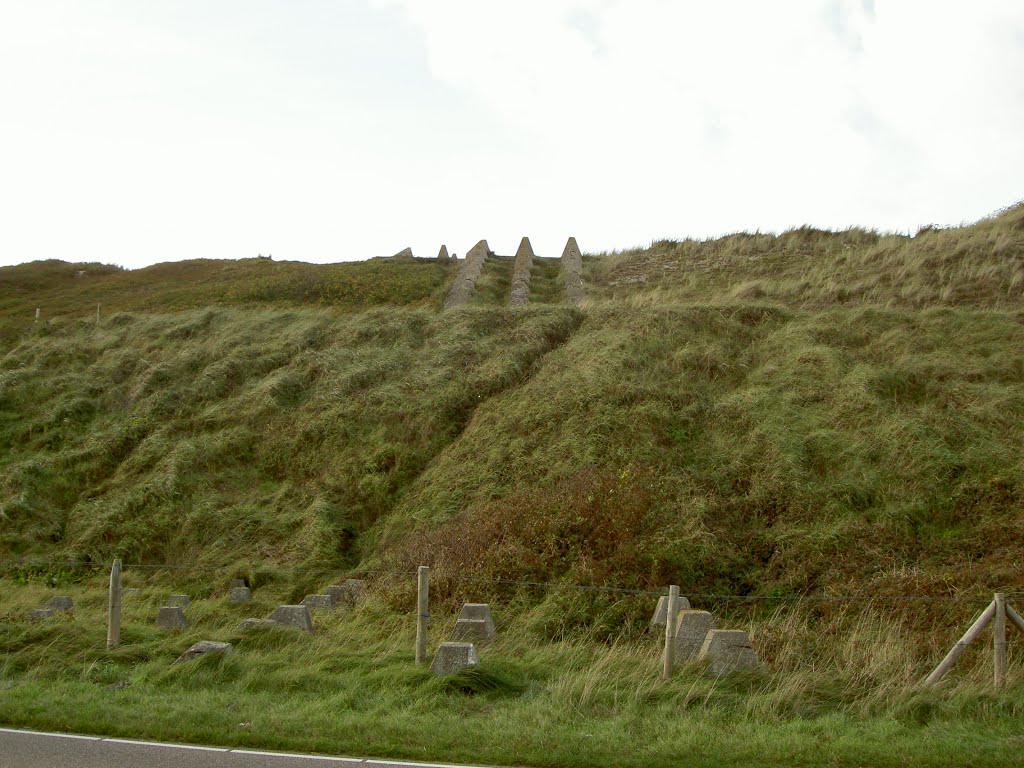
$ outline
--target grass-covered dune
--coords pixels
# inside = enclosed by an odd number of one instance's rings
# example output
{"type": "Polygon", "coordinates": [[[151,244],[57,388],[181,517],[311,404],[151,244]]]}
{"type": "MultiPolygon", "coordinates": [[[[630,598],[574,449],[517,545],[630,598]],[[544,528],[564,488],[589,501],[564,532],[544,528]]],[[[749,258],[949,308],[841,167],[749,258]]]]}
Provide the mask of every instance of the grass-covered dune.
{"type": "Polygon", "coordinates": [[[139,271],[55,262],[0,268],[0,557],[186,565],[207,571],[128,571],[149,611],[171,586],[198,597],[193,635],[233,640],[243,653],[195,672],[168,668],[184,639],[146,629],[149,613],[129,607],[125,649],[109,655],[102,647],[103,577],[98,569],[5,566],[0,581],[0,718],[9,722],[298,749],[359,750],[424,758],[596,766],[616,743],[628,764],[676,764],[682,755],[795,764],[1001,764],[1019,745],[1019,642],[1012,642],[1009,691],[989,694],[990,660],[973,647],[948,688],[924,694],[916,686],[994,591],[1024,595],[1024,205],[971,225],[896,237],[862,230],[740,234],[709,241],[668,242],[584,259],[587,298],[579,309],[563,303],[556,261],[540,261],[529,308],[505,307],[510,260],[491,259],[469,306],[440,312],[456,265],[410,258],[318,267],[261,260],[160,265],[139,271]],[[658,683],[656,644],[640,637],[654,598],[566,585],[656,592],[672,582],[691,595],[733,595],[745,599],[694,598],[728,626],[748,628],[767,669],[720,685],[688,667],[673,683],[658,683]],[[500,607],[503,635],[477,677],[444,686],[408,665],[414,585],[406,573],[421,563],[433,566],[431,613],[443,624],[462,601],[488,599],[500,607]],[[257,608],[298,600],[332,580],[319,569],[377,571],[368,601],[352,616],[331,615],[311,649],[291,635],[242,635],[222,590],[228,576],[245,575],[260,588],[257,608]],[[76,595],[76,615],[33,625],[24,614],[47,594],[46,584],[76,595]],[[266,724],[259,734],[219,725],[227,698],[266,724]],[[454,732],[461,722],[521,737],[497,743],[454,732]],[[317,737],[294,738],[283,725],[298,716],[324,724],[317,737]],[[106,686],[128,682],[131,707],[111,704],[106,686]],[[197,700],[196,721],[178,722],[174,706],[197,700]],[[47,701],[77,704],[58,718],[47,701]],[[864,601],[791,600],[853,595],[864,601]],[[821,738],[840,746],[819,753],[821,738]]]}

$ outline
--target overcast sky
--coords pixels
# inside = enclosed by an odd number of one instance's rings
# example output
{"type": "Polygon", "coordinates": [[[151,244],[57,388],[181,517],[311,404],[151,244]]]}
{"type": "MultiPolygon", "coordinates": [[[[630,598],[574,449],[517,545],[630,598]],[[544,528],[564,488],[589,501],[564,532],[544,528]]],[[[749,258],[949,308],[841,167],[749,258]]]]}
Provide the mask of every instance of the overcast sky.
{"type": "Polygon", "coordinates": [[[417,255],[433,256],[442,242],[461,255],[481,237],[500,253],[512,254],[524,233],[540,255],[557,255],[571,234],[586,252],[741,230],[776,231],[806,223],[835,229],[857,224],[892,231],[972,220],[1024,198],[1024,3],[1020,0],[514,0],[0,0],[0,264],[55,257],[136,266],[167,260],[256,256],[324,262],[388,255],[410,245],[417,255]]]}

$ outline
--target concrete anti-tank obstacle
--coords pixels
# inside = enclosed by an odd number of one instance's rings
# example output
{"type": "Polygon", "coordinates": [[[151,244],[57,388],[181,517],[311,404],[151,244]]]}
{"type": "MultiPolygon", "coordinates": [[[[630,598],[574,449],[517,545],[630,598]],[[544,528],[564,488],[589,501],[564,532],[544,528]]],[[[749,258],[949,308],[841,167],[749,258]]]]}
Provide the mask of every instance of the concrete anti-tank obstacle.
{"type": "Polygon", "coordinates": [[[675,663],[681,663],[686,662],[699,656],[708,633],[714,629],[714,619],[711,613],[704,611],[697,611],[687,610],[681,612],[678,618],[675,642],[675,663]]]}
{"type": "Polygon", "coordinates": [[[479,642],[485,642],[496,638],[496,627],[488,604],[479,604],[465,603],[462,608],[458,617],[453,634],[453,640],[475,640],[479,642]]]}
{"type": "Polygon", "coordinates": [[[160,608],[156,621],[158,627],[169,630],[178,630],[186,628],[188,624],[185,618],[181,607],[177,606],[165,606],[160,608]]]}
{"type": "Polygon", "coordinates": [[[531,272],[535,256],[528,237],[523,237],[515,256],[510,293],[509,306],[520,307],[529,305],[531,272]]]}
{"type": "Polygon", "coordinates": [[[324,593],[331,596],[336,604],[351,606],[357,602],[365,587],[365,581],[358,579],[348,579],[340,585],[331,585],[324,590],[324,593]]]}
{"type": "Polygon", "coordinates": [[[565,295],[568,302],[577,306],[581,303],[584,293],[582,278],[582,256],[574,237],[570,237],[563,251],[561,258],[565,295]]]}
{"type": "Polygon", "coordinates": [[[450,257],[446,245],[442,244],[438,253],[437,258],[438,262],[446,263],[450,261],[450,257]]]}
{"type": "Polygon", "coordinates": [[[335,602],[333,596],[329,594],[315,594],[308,595],[302,600],[302,604],[311,609],[318,608],[332,608],[335,602]]]}
{"type": "Polygon", "coordinates": [[[246,587],[248,586],[245,579],[235,578],[230,580],[229,588],[246,587]]]}
{"type": "Polygon", "coordinates": [[[718,630],[712,629],[707,634],[699,654],[699,659],[707,662],[707,673],[715,677],[721,677],[736,671],[752,670],[759,666],[759,662],[748,635],[744,630],[718,630]]]}
{"type": "Polygon", "coordinates": [[[479,660],[473,643],[453,642],[446,642],[441,644],[435,654],[430,667],[431,674],[440,676],[454,673],[464,668],[479,665],[479,660]]]}
{"type": "Polygon", "coordinates": [[[276,607],[269,617],[269,620],[285,626],[289,626],[298,628],[310,633],[314,632],[310,612],[308,606],[304,605],[284,605],[276,607]]]}
{"type": "Polygon", "coordinates": [[[230,589],[229,596],[229,602],[235,604],[248,603],[251,599],[251,593],[248,587],[242,586],[234,586],[230,589]]]}
{"type": "Polygon", "coordinates": [[[68,611],[73,610],[73,599],[69,596],[57,596],[50,598],[42,607],[51,609],[55,611],[68,611]]]}
{"type": "Polygon", "coordinates": [[[395,254],[394,254],[393,258],[400,258],[404,257],[411,258],[413,257],[413,252],[411,247],[407,247],[402,250],[395,254]]]}
{"type": "Polygon", "coordinates": [[[184,652],[173,664],[179,664],[201,655],[209,653],[219,653],[225,655],[230,655],[233,651],[233,646],[229,643],[204,640],[196,643],[184,652]]]}
{"type": "Polygon", "coordinates": [[[445,309],[465,304],[470,300],[487,258],[491,253],[486,240],[481,240],[468,252],[444,303],[445,309]]]}
{"type": "MultiPolygon", "coordinates": [[[[665,627],[667,620],[668,602],[669,598],[666,596],[660,596],[658,600],[656,608],[650,622],[651,628],[661,627],[665,627]]],[[[687,598],[679,595],[677,604],[680,611],[689,610],[691,606],[687,598]]]]}
{"type": "Polygon", "coordinates": [[[165,604],[166,606],[188,607],[190,604],[190,600],[188,596],[183,594],[170,594],[165,604]]]}
{"type": "Polygon", "coordinates": [[[28,615],[33,619],[42,619],[49,618],[55,615],[56,611],[51,608],[38,608],[30,611],[28,615]]]}

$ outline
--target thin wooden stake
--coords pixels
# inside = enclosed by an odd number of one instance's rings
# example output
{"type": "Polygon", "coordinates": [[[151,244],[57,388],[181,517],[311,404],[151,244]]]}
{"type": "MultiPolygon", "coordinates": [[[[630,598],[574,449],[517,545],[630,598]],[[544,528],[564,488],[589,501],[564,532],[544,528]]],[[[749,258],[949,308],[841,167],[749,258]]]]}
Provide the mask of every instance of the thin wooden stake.
{"type": "Polygon", "coordinates": [[[995,611],[993,630],[994,674],[994,684],[997,689],[1005,688],[1007,666],[1006,649],[1006,601],[1003,593],[996,593],[994,597],[995,611]]]}
{"type": "Polygon", "coordinates": [[[115,559],[112,565],[110,579],[108,602],[108,617],[107,650],[113,650],[119,646],[120,638],[121,600],[122,593],[121,586],[121,574],[122,564],[120,559],[115,559]]]}
{"type": "Polygon", "coordinates": [[[672,677],[675,660],[675,645],[678,617],[679,587],[673,584],[669,589],[669,594],[667,607],[665,648],[663,658],[663,678],[667,680],[672,677]]]}
{"type": "Polygon", "coordinates": [[[419,566],[418,571],[417,625],[415,654],[416,664],[425,663],[427,654],[427,627],[429,600],[429,566],[419,566]]]}
{"type": "Polygon", "coordinates": [[[939,682],[945,675],[970,643],[974,641],[992,619],[996,610],[995,601],[988,605],[958,642],[953,647],[942,661],[924,682],[925,687],[929,687],[939,682]]]}
{"type": "Polygon", "coordinates": [[[1024,633],[1024,618],[1011,606],[1007,603],[1006,608],[1007,616],[1013,625],[1023,633],[1024,633]]]}

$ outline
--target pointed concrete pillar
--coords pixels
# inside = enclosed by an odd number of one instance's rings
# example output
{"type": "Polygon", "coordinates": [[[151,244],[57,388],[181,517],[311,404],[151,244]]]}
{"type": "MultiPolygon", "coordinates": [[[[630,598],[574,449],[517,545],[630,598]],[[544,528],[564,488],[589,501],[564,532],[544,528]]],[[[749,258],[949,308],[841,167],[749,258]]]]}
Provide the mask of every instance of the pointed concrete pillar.
{"type": "Polygon", "coordinates": [[[583,297],[582,266],[582,256],[574,237],[570,237],[563,251],[561,258],[566,300],[570,303],[578,306],[581,302],[583,297]]]}
{"type": "Polygon", "coordinates": [[[528,237],[523,237],[515,257],[510,294],[509,305],[516,307],[527,306],[529,302],[531,270],[535,256],[528,237]]]}

